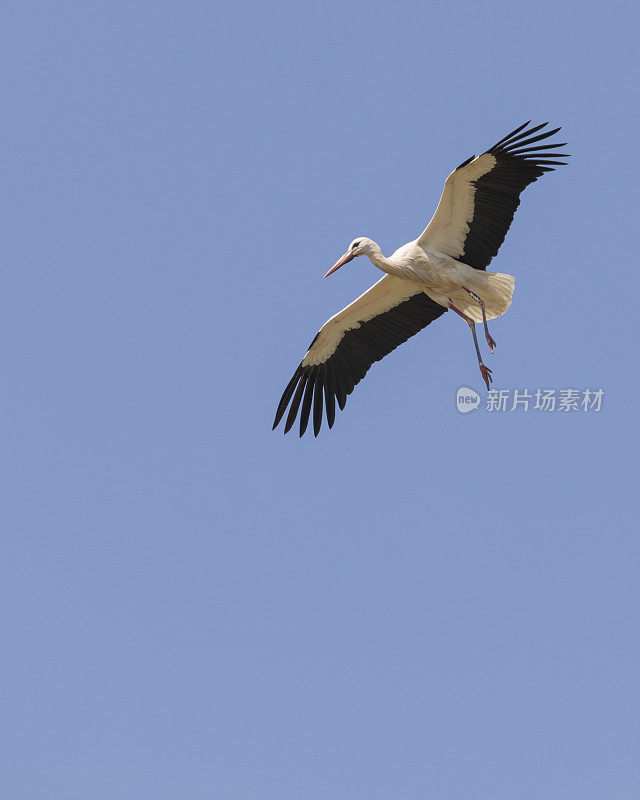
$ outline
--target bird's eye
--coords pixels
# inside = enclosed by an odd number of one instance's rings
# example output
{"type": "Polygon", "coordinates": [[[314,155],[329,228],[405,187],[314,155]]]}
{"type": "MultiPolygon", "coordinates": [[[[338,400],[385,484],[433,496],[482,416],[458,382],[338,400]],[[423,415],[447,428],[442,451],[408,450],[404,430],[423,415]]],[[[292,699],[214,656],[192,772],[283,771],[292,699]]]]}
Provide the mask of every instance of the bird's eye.
{"type": "Polygon", "coordinates": [[[352,246],[352,249],[356,249],[359,246],[360,242],[354,242],[352,246]]]}

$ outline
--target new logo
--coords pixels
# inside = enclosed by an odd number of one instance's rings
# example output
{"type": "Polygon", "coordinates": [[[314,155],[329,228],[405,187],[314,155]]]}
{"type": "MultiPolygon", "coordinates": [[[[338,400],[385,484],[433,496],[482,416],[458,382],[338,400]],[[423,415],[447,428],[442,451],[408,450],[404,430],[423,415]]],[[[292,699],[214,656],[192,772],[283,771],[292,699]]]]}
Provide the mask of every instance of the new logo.
{"type": "Polygon", "coordinates": [[[457,410],[461,413],[467,413],[478,408],[481,399],[479,394],[472,389],[464,386],[457,389],[456,402],[457,410]]]}

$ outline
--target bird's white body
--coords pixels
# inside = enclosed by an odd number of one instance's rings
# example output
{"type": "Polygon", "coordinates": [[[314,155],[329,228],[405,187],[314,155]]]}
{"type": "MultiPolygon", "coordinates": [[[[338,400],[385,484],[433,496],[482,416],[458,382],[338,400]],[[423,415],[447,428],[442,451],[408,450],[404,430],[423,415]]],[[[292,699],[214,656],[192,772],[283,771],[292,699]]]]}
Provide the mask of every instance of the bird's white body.
{"type": "Polygon", "coordinates": [[[469,295],[469,290],[480,296],[485,303],[487,320],[502,315],[509,308],[514,288],[515,278],[511,275],[478,270],[428,246],[422,246],[417,239],[397,249],[388,259],[383,256],[378,245],[371,240],[359,238],[360,242],[367,242],[365,253],[376,267],[386,273],[419,285],[428,296],[447,309],[450,302],[476,322],[483,322],[480,305],[469,295]]]}

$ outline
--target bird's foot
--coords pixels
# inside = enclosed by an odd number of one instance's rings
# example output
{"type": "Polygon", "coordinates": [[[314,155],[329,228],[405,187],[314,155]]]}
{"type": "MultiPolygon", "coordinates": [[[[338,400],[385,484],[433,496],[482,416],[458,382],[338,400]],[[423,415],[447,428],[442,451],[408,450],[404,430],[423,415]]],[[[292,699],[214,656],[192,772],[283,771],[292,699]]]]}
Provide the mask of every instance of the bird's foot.
{"type": "Polygon", "coordinates": [[[492,375],[492,371],[488,368],[482,363],[479,364],[481,373],[486,384],[487,390],[490,390],[490,384],[493,380],[492,375]]]}
{"type": "Polygon", "coordinates": [[[494,349],[496,346],[496,342],[488,332],[486,332],[486,340],[490,350],[493,355],[494,349]]]}

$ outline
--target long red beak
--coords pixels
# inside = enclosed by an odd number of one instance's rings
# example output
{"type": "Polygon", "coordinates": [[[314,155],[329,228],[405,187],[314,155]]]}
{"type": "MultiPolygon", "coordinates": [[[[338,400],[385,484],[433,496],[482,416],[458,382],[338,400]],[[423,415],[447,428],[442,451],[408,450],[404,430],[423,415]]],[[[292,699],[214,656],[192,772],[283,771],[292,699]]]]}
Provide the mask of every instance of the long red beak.
{"type": "Polygon", "coordinates": [[[342,266],[354,259],[354,255],[347,251],[329,270],[323,277],[323,279],[327,277],[333,273],[337,270],[342,266]]]}

